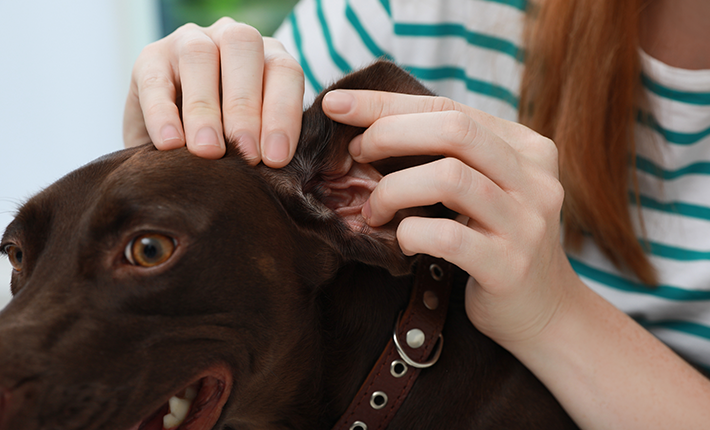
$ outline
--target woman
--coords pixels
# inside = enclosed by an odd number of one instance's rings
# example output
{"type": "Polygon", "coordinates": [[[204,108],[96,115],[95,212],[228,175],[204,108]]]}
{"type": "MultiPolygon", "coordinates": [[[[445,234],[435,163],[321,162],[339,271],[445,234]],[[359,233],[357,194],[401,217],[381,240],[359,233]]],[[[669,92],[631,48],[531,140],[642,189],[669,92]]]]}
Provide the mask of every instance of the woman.
{"type": "Polygon", "coordinates": [[[703,0],[626,0],[548,0],[539,6],[516,0],[419,0],[302,0],[277,35],[281,42],[261,36],[250,27],[224,19],[207,28],[187,26],[147,48],[136,63],[125,115],[125,139],[128,146],[151,140],[162,150],[185,145],[201,157],[217,158],[224,154],[225,140],[239,146],[250,160],[280,168],[290,160],[298,138],[303,91],[308,99],[330,81],[383,55],[405,66],[445,99],[370,92],[336,91],[325,97],[323,107],[331,119],[369,128],[350,144],[352,158],[363,163],[390,156],[431,153],[446,155],[444,160],[387,176],[378,186],[362,212],[372,226],[384,224],[400,208],[442,202],[468,218],[462,222],[406,218],[396,233],[403,251],[444,257],[472,275],[467,286],[467,312],[474,325],[519,358],[552,392],[582,428],[705,428],[710,419],[710,382],[638,323],[644,324],[667,344],[700,366],[710,367],[710,276],[707,262],[710,202],[707,168],[710,157],[710,37],[710,3],[703,0]],[[558,144],[514,122],[516,117],[558,144]]]}

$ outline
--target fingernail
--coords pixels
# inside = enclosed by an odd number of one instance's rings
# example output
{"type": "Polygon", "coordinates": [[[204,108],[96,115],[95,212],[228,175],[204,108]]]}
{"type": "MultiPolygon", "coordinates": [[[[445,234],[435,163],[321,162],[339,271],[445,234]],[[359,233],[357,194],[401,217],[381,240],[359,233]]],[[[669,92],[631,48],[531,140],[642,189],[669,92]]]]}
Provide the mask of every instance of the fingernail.
{"type": "Polygon", "coordinates": [[[174,141],[182,141],[182,136],[177,129],[177,128],[172,125],[168,124],[161,129],[161,137],[163,145],[175,143],[174,141]]]}
{"type": "Polygon", "coordinates": [[[289,140],[285,134],[276,132],[266,137],[264,144],[264,157],[268,160],[275,163],[279,163],[287,160],[289,153],[289,140]]]}
{"type": "Polygon", "coordinates": [[[361,134],[357,136],[350,142],[349,147],[349,152],[353,158],[358,158],[361,154],[362,145],[362,141],[363,135],[361,134]]]}
{"type": "Polygon", "coordinates": [[[244,157],[248,160],[252,160],[258,157],[258,149],[256,141],[254,137],[247,133],[241,135],[236,138],[236,142],[237,146],[241,151],[244,157]]]}
{"type": "Polygon", "coordinates": [[[323,101],[323,107],[331,113],[338,114],[345,114],[351,111],[354,105],[355,101],[354,97],[350,94],[342,91],[335,90],[325,94],[323,101]]]}
{"type": "Polygon", "coordinates": [[[198,146],[214,146],[219,147],[221,146],[217,135],[216,131],[210,127],[204,127],[198,131],[195,137],[195,144],[198,146]]]}

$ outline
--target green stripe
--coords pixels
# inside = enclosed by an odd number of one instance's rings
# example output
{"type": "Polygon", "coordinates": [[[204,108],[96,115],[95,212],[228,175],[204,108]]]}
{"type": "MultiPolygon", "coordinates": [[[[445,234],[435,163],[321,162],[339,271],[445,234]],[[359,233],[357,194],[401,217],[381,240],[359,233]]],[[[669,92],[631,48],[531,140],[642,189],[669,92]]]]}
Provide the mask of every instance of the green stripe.
{"type": "MultiPolygon", "coordinates": [[[[710,260],[710,251],[704,251],[681,248],[650,241],[645,238],[640,238],[639,241],[645,251],[652,255],[672,260],[688,262],[693,261],[701,261],[710,260]]],[[[588,234],[584,236],[591,240],[593,238],[588,234]]]]}
{"type": "Polygon", "coordinates": [[[337,52],[334,46],[328,24],[325,17],[322,5],[322,0],[316,0],[317,15],[321,26],[328,51],[333,61],[343,74],[346,74],[352,71],[352,69],[345,59],[337,52]]]}
{"type": "Polygon", "coordinates": [[[315,77],[311,70],[303,50],[303,46],[297,19],[294,12],[291,12],[289,19],[292,26],[294,41],[296,45],[299,56],[299,62],[303,70],[306,77],[316,93],[320,93],[323,89],[321,85],[315,77]]]}
{"type": "Polygon", "coordinates": [[[685,133],[668,130],[662,127],[651,114],[639,112],[637,116],[637,122],[654,130],[663,136],[667,142],[680,145],[692,145],[709,136],[710,136],[710,127],[696,133],[685,133]]]}
{"type": "Polygon", "coordinates": [[[694,163],[676,170],[667,170],[650,160],[640,156],[636,156],[636,168],[640,171],[644,172],[664,180],[674,180],[689,175],[710,175],[710,162],[700,162],[694,163]]]}
{"type": "Polygon", "coordinates": [[[710,105],[710,92],[703,93],[697,92],[689,92],[672,89],[656,82],[646,75],[642,74],[641,79],[642,83],[645,88],[661,97],[688,104],[701,105],[710,105]]]}
{"type": "Polygon", "coordinates": [[[675,247],[654,242],[644,241],[644,245],[648,245],[650,253],[656,256],[679,261],[699,261],[710,260],[710,251],[699,251],[675,247]]]}
{"type": "Polygon", "coordinates": [[[388,16],[391,17],[392,17],[391,9],[389,0],[380,0],[380,2],[385,10],[388,16]]]}
{"type": "Polygon", "coordinates": [[[392,57],[377,45],[367,32],[348,2],[346,9],[346,16],[348,20],[358,34],[365,45],[370,51],[374,57],[381,58],[383,57],[392,61],[393,61],[392,57]]]}
{"type": "Polygon", "coordinates": [[[506,5],[511,6],[524,12],[527,8],[527,0],[485,0],[487,1],[495,3],[505,4],[506,5]]]}
{"type": "Polygon", "coordinates": [[[424,68],[404,65],[406,66],[402,66],[419,79],[434,81],[439,80],[454,79],[464,81],[468,90],[477,93],[492,97],[503,101],[509,104],[517,110],[519,102],[518,97],[505,87],[500,86],[487,82],[467,77],[464,69],[453,67],[429,68],[424,68]]]}
{"type": "Polygon", "coordinates": [[[677,320],[671,320],[651,321],[641,318],[636,318],[636,321],[646,329],[661,328],[676,331],[710,340],[710,327],[692,322],[677,320]]]}
{"type": "Polygon", "coordinates": [[[684,289],[677,287],[664,285],[652,287],[617,276],[589,266],[571,257],[568,257],[572,267],[579,275],[585,277],[614,289],[622,291],[652,296],[677,301],[693,301],[710,300],[710,291],[701,291],[684,289]]]}
{"type": "MultiPolygon", "coordinates": [[[[641,194],[640,199],[641,206],[645,208],[678,215],[704,220],[710,220],[710,208],[703,206],[679,202],[661,202],[650,197],[642,195],[641,194]]],[[[633,205],[635,201],[635,196],[630,195],[630,201],[633,205]]]]}
{"type": "Polygon", "coordinates": [[[464,25],[455,23],[427,24],[395,23],[394,28],[394,33],[399,36],[422,37],[459,37],[465,39],[469,44],[483,48],[492,50],[506,54],[521,62],[523,61],[523,50],[508,40],[468,30],[464,25]]]}

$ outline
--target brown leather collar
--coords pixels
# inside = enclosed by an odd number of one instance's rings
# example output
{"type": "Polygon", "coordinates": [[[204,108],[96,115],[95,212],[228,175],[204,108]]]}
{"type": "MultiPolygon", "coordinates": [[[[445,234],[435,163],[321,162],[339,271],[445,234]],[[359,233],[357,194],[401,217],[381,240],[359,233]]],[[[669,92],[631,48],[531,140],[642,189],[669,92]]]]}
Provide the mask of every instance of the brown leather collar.
{"type": "Polygon", "coordinates": [[[446,261],[423,255],[419,257],[416,276],[409,304],[404,313],[400,313],[391,339],[347,410],[335,426],[333,430],[382,430],[386,428],[407,396],[421,370],[436,363],[443,347],[443,336],[441,335],[446,317],[453,278],[453,266],[446,261]]]}

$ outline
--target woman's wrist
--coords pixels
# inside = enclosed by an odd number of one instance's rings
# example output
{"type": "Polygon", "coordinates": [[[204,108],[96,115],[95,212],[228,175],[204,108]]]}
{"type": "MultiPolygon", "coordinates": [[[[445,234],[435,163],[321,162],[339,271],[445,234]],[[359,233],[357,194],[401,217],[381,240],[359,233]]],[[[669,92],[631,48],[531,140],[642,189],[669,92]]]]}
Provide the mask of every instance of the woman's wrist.
{"type": "Polygon", "coordinates": [[[533,372],[552,392],[581,428],[618,428],[703,428],[710,418],[710,382],[647,331],[577,279],[567,286],[569,294],[547,326],[536,337],[505,346],[533,372]]]}

